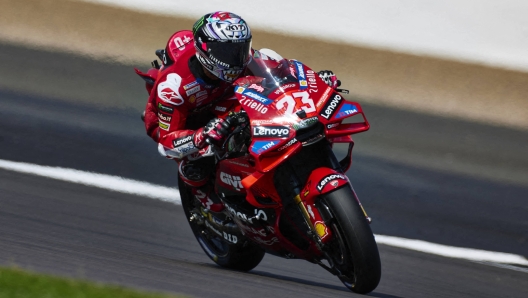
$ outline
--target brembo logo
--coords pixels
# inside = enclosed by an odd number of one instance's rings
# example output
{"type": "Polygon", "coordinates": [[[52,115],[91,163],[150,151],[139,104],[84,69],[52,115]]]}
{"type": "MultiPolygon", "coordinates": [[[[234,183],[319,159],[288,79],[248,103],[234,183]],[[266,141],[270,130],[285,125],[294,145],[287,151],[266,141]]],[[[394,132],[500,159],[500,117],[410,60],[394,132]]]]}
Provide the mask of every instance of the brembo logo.
{"type": "Polygon", "coordinates": [[[330,174],[322,179],[318,184],[317,186],[317,190],[321,192],[327,183],[329,182],[337,179],[346,180],[346,178],[344,175],[340,174],[330,174]]]}
{"type": "Polygon", "coordinates": [[[334,94],[333,98],[325,105],[321,114],[321,116],[325,118],[326,119],[330,119],[333,114],[334,114],[336,109],[339,105],[341,103],[342,97],[338,94],[334,94]]]}
{"type": "Polygon", "coordinates": [[[255,126],[257,127],[253,127],[253,136],[256,137],[285,137],[289,135],[289,128],[284,126],[255,126]]]}

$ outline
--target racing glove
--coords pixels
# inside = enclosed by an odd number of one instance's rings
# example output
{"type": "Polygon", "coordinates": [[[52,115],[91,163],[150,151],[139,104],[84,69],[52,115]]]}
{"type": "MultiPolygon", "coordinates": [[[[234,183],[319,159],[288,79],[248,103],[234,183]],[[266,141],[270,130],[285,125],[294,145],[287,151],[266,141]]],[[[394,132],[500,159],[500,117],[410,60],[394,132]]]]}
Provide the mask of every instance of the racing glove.
{"type": "Polygon", "coordinates": [[[193,137],[193,142],[196,148],[204,148],[207,144],[207,138],[216,143],[219,143],[228,133],[228,132],[224,124],[225,120],[219,118],[215,118],[210,120],[208,124],[204,127],[197,130],[193,137]]]}
{"type": "Polygon", "coordinates": [[[337,89],[341,84],[341,83],[333,72],[329,70],[322,70],[318,72],[319,77],[329,86],[334,89],[337,89]]]}

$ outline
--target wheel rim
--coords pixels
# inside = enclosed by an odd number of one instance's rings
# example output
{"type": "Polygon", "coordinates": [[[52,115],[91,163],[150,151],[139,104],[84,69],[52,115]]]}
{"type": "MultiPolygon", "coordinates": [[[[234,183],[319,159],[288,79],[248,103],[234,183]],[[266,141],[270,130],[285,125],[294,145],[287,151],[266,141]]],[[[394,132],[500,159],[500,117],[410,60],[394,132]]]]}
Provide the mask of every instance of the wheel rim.
{"type": "Polygon", "coordinates": [[[201,232],[199,236],[205,245],[207,245],[210,250],[212,250],[213,253],[219,257],[224,257],[228,255],[229,251],[229,246],[225,241],[223,238],[221,238],[215,234],[214,236],[211,236],[212,232],[211,232],[206,228],[205,228],[201,231],[205,231],[205,235],[201,232]]]}
{"type": "Polygon", "coordinates": [[[329,253],[330,258],[331,256],[332,268],[337,269],[342,275],[338,276],[339,278],[347,288],[352,289],[355,285],[355,275],[353,263],[350,259],[348,252],[347,246],[345,242],[344,238],[340,229],[335,223],[331,223],[331,228],[335,238],[332,244],[329,253]]]}
{"type": "MultiPolygon", "coordinates": [[[[188,221],[194,234],[198,241],[213,258],[220,257],[226,257],[229,253],[229,246],[224,239],[211,231],[204,225],[200,225],[190,219],[193,213],[203,217],[201,214],[201,203],[192,195],[187,187],[183,186],[185,195],[181,197],[182,205],[188,221]]],[[[180,187],[184,183],[180,181],[180,187]]],[[[204,218],[202,219],[205,221],[208,219],[204,218]]]]}

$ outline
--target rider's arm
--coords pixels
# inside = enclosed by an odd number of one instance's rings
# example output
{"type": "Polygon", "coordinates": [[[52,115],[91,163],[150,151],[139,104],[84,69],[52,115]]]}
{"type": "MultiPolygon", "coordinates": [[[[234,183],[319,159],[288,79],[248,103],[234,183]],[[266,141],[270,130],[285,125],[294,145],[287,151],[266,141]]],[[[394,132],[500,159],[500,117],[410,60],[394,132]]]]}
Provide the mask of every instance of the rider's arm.
{"type": "Polygon", "coordinates": [[[157,113],[156,100],[156,96],[155,92],[151,92],[145,110],[144,119],[144,123],[147,134],[157,143],[159,139],[159,126],[157,113]]]}
{"type": "Polygon", "coordinates": [[[187,119],[188,109],[185,105],[175,105],[161,100],[157,97],[156,102],[159,138],[158,141],[158,150],[161,155],[170,158],[180,159],[188,155],[199,151],[199,148],[195,147],[193,137],[196,131],[185,129],[185,123],[187,119]]]}

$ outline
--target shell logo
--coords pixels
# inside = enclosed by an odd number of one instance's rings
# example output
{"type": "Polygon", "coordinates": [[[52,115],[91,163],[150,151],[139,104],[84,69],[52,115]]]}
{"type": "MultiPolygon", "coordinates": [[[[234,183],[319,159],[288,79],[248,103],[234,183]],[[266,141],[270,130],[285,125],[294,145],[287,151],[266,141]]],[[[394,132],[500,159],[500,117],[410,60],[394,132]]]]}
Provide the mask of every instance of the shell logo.
{"type": "Polygon", "coordinates": [[[315,228],[316,232],[322,240],[324,238],[328,235],[328,229],[326,225],[321,221],[317,221],[315,224],[315,228]]]}

